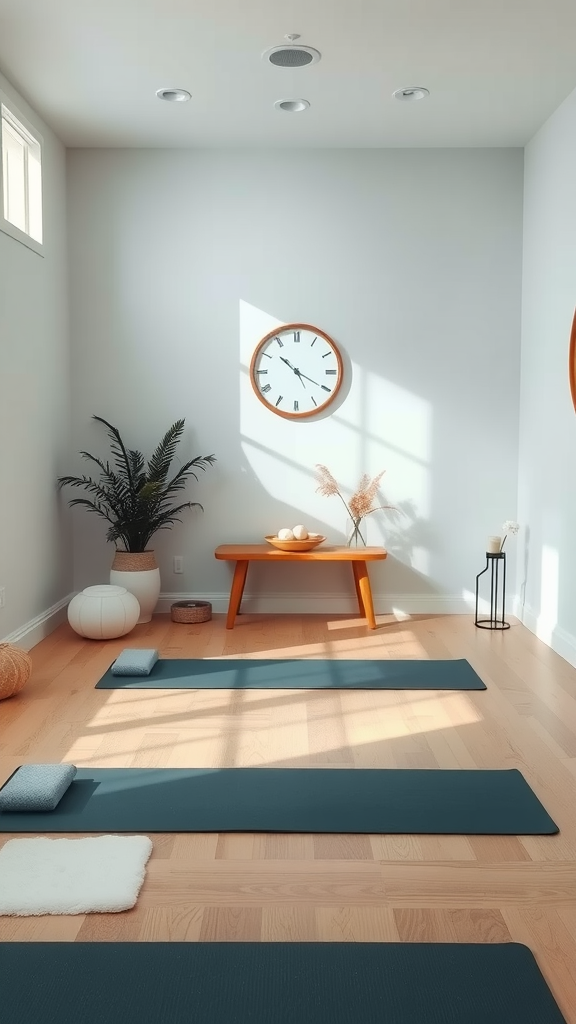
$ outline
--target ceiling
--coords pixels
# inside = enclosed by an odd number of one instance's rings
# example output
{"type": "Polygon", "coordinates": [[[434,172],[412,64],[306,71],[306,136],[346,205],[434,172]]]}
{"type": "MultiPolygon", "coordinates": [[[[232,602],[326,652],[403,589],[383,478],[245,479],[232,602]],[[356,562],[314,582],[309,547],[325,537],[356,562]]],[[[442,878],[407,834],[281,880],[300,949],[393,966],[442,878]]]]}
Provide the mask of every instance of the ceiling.
{"type": "Polygon", "coordinates": [[[0,0],[0,69],[69,147],[415,147],[522,146],[576,85],[576,3],[572,0],[222,0],[0,0]],[[295,31],[303,43],[321,50],[322,60],[299,70],[272,67],[260,55],[295,31]],[[396,88],[425,85],[431,96],[419,102],[399,103],[390,96],[396,88]],[[181,87],[193,93],[189,103],[166,103],[154,96],[160,87],[181,87]],[[294,115],[274,109],[274,101],[301,97],[310,101],[310,109],[294,115]]]}

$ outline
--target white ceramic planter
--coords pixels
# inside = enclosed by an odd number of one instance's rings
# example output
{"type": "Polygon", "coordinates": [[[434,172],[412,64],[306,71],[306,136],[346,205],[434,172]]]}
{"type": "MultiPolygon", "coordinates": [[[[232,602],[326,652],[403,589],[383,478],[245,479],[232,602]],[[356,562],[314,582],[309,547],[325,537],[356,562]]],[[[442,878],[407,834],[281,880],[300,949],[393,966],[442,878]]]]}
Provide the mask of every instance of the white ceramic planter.
{"type": "Polygon", "coordinates": [[[71,626],[79,635],[92,639],[110,639],[122,636],[134,628],[139,618],[140,606],[134,595],[122,587],[102,585],[89,587],[74,597],[68,607],[68,620],[71,626]]]}
{"type": "Polygon", "coordinates": [[[161,584],[159,568],[156,563],[154,552],[150,551],[135,553],[117,551],[113,563],[110,573],[110,584],[123,587],[137,598],[140,606],[140,616],[137,623],[145,623],[150,621],[159,597],[161,584]]]}

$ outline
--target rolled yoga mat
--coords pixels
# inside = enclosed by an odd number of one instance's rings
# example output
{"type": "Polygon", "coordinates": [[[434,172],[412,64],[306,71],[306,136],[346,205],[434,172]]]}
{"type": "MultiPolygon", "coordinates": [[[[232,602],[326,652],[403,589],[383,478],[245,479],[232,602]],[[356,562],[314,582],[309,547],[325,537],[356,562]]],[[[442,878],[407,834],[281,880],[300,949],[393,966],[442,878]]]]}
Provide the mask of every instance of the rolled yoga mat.
{"type": "Polygon", "coordinates": [[[117,676],[109,669],[97,683],[95,688],[112,689],[120,688],[261,689],[348,689],[485,690],[486,686],[466,659],[448,660],[344,660],[284,659],[159,659],[147,676],[117,676]]]}
{"type": "Polygon", "coordinates": [[[130,832],[142,833],[207,832],[466,834],[538,835],[555,833],[559,830],[518,770],[257,768],[182,769],[78,769],[76,777],[53,812],[0,812],[0,832],[69,833],[130,832]]]}
{"type": "Polygon", "coordinates": [[[75,942],[58,943],[18,942],[0,944],[0,986],[3,1020],[8,1024],[141,1024],[146,1021],[161,1024],[295,1024],[534,1024],[567,1024],[528,947],[515,943],[493,944],[236,942],[75,942]]]}

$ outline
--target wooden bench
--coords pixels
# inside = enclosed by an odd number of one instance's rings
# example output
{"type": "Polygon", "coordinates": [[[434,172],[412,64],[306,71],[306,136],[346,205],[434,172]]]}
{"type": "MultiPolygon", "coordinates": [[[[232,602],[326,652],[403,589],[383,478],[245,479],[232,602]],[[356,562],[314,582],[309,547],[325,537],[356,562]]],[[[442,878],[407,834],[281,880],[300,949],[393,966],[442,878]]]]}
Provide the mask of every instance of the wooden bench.
{"type": "Polygon", "coordinates": [[[251,561],[270,562],[315,562],[346,561],[351,563],[360,615],[366,618],[371,629],[375,629],[376,625],[367,562],[386,559],[387,555],[385,549],[378,547],[323,546],[307,552],[285,552],[266,544],[252,544],[242,545],[224,544],[216,548],[215,555],[217,559],[236,562],[231,589],[226,625],[227,630],[233,628],[236,616],[239,612],[249,564],[251,561]]]}

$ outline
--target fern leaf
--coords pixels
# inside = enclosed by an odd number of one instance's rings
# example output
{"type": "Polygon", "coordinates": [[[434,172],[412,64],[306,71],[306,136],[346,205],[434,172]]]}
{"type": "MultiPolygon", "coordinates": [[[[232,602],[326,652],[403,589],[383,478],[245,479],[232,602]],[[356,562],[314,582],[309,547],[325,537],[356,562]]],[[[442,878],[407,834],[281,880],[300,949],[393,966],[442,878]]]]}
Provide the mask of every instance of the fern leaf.
{"type": "Polygon", "coordinates": [[[171,463],[175,455],[177,446],[182,436],[186,420],[182,419],[175,422],[166,433],[148,462],[148,481],[164,481],[169,471],[171,463]]]}
{"type": "Polygon", "coordinates": [[[165,492],[168,493],[174,489],[180,489],[186,485],[187,476],[192,475],[198,481],[198,477],[191,467],[195,467],[201,469],[205,472],[208,466],[212,466],[217,459],[214,454],[203,457],[199,456],[187,462],[165,486],[165,492]]]}
{"type": "Polygon", "coordinates": [[[101,417],[94,415],[92,418],[106,426],[110,439],[110,447],[115,459],[116,464],[119,472],[125,475],[132,489],[133,483],[130,463],[127,452],[118,429],[101,417]]]}
{"type": "Polygon", "coordinates": [[[112,521],[106,510],[99,505],[87,499],[76,498],[69,501],[70,507],[75,506],[82,506],[104,518],[111,523],[112,521]]]}

